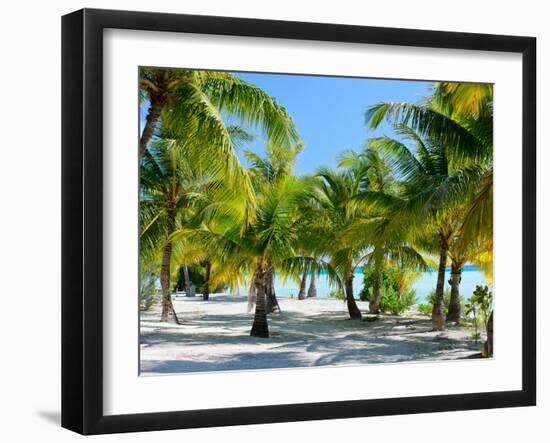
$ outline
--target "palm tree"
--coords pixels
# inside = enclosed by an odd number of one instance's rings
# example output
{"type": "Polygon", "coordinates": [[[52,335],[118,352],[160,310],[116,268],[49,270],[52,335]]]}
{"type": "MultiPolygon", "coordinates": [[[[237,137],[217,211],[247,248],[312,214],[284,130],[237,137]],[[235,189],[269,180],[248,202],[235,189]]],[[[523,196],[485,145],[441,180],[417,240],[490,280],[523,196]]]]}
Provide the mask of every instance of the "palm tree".
{"type": "Polygon", "coordinates": [[[449,256],[451,264],[451,277],[449,281],[451,288],[451,294],[446,322],[460,323],[461,317],[461,308],[459,296],[459,289],[462,277],[464,266],[468,263],[474,263],[485,271],[487,280],[492,282],[492,240],[483,240],[483,237],[479,235],[469,235],[472,233],[460,230],[450,244],[449,252],[449,256]]]}
{"type": "Polygon", "coordinates": [[[281,264],[285,259],[296,256],[294,246],[296,242],[297,224],[299,217],[298,209],[311,195],[311,191],[300,181],[292,177],[288,177],[268,187],[263,193],[257,209],[255,222],[248,230],[244,238],[249,251],[256,257],[256,268],[254,274],[254,282],[257,297],[255,317],[251,331],[251,336],[264,337],[269,337],[266,313],[265,288],[274,265],[281,264]]]}
{"type": "Polygon", "coordinates": [[[327,231],[324,237],[324,244],[331,258],[331,264],[337,271],[343,285],[348,311],[351,319],[361,319],[362,315],[356,303],[353,292],[353,283],[356,268],[365,260],[364,246],[358,246],[347,237],[340,234],[354,224],[361,215],[361,207],[354,198],[360,191],[362,184],[365,179],[364,170],[351,168],[343,168],[336,170],[329,168],[320,168],[316,174],[321,180],[319,187],[319,200],[330,222],[327,226],[327,231]]]}
{"type": "Polygon", "coordinates": [[[160,278],[163,295],[161,321],[168,321],[179,322],[172,303],[171,292],[171,266],[173,247],[170,237],[177,228],[178,213],[184,209],[190,210],[192,204],[194,188],[192,178],[196,177],[194,172],[186,158],[182,155],[183,151],[175,140],[165,139],[159,139],[151,149],[146,152],[141,165],[140,176],[140,197],[141,231],[140,240],[141,250],[145,253],[158,249],[162,249],[160,278]]]}
{"type": "Polygon", "coordinates": [[[397,223],[408,223],[411,228],[411,236],[423,236],[426,229],[434,229],[439,258],[435,299],[432,315],[432,324],[435,330],[443,330],[445,325],[443,303],[443,296],[445,280],[445,271],[451,242],[459,226],[460,221],[457,208],[469,198],[479,181],[483,169],[476,166],[460,169],[456,168],[446,146],[431,139],[422,137],[409,127],[401,123],[394,127],[397,133],[413,144],[414,150],[402,142],[385,136],[374,139],[371,142],[385,152],[391,160],[396,173],[400,176],[402,189],[399,197],[377,197],[381,202],[389,204],[397,223]]]}
{"type": "Polygon", "coordinates": [[[282,268],[284,261],[297,255],[294,246],[297,241],[297,223],[300,216],[299,207],[311,197],[311,190],[302,181],[290,176],[264,187],[259,193],[254,212],[247,220],[231,217],[229,213],[223,222],[207,224],[191,229],[183,229],[176,232],[172,237],[174,241],[184,238],[190,243],[207,250],[216,249],[220,267],[231,271],[232,275],[242,275],[246,272],[251,278],[255,294],[255,313],[250,335],[257,337],[270,337],[267,319],[267,293],[273,268],[278,266],[282,268]]]}
{"type": "MultiPolygon", "coordinates": [[[[369,216],[357,220],[346,229],[343,233],[344,238],[362,248],[366,252],[363,258],[366,264],[372,264],[374,269],[372,281],[372,295],[369,302],[369,313],[380,313],[380,302],[381,296],[380,289],[382,269],[389,266],[399,269],[400,279],[400,285],[399,298],[413,276],[412,275],[430,268],[429,261],[418,251],[416,246],[409,239],[408,225],[401,223],[392,223],[390,214],[385,215],[369,216]]],[[[358,196],[359,201],[368,200],[370,193],[365,193],[358,196]]]]}
{"type": "Polygon", "coordinates": [[[405,223],[395,224],[390,224],[391,211],[379,208],[375,205],[369,205],[369,198],[377,200],[384,196],[391,199],[398,191],[398,185],[393,176],[391,164],[382,156],[376,144],[367,141],[365,150],[360,153],[348,151],[341,155],[340,166],[349,168],[362,178],[360,190],[354,198],[365,205],[364,213],[353,222],[347,229],[345,235],[349,236],[349,241],[364,245],[365,249],[371,251],[365,256],[374,266],[372,294],[369,305],[369,312],[378,313],[380,309],[380,281],[382,269],[385,263],[391,256],[399,257],[400,266],[405,266],[405,260],[412,261],[414,265],[424,268],[426,264],[422,258],[405,240],[407,231],[405,223]]]}
{"type": "Polygon", "coordinates": [[[316,278],[316,272],[312,272],[311,275],[310,284],[307,293],[307,298],[313,298],[317,297],[317,292],[315,280],[316,278]]]}
{"type": "MultiPolygon", "coordinates": [[[[254,188],[259,196],[260,195],[287,178],[293,176],[295,162],[297,157],[303,151],[303,145],[301,142],[289,147],[268,143],[266,147],[266,156],[262,157],[255,152],[247,149],[244,153],[246,159],[250,165],[249,170],[254,188]]],[[[267,306],[268,313],[272,312],[276,309],[280,310],[275,291],[274,280],[275,268],[271,262],[269,274],[267,278],[268,283],[266,288],[267,306]]],[[[297,298],[302,299],[305,293],[305,285],[306,271],[304,271],[303,283],[297,298]]],[[[250,293],[253,296],[254,289],[250,293]]]]}
{"type": "MultiPolygon", "coordinates": [[[[298,297],[299,300],[316,297],[316,277],[320,270],[325,268],[329,265],[322,260],[328,249],[322,240],[327,234],[327,228],[331,226],[330,220],[316,198],[312,198],[299,208],[300,212],[300,218],[298,222],[298,231],[296,249],[298,258],[302,259],[296,262],[300,265],[301,276],[298,297]],[[307,285],[307,276],[311,274],[309,288],[307,285]]],[[[312,190],[318,190],[319,181],[310,177],[302,178],[305,186],[311,187],[312,190]]]]}
{"type": "Polygon", "coordinates": [[[486,166],[479,188],[466,209],[466,213],[461,228],[461,242],[467,242],[474,238],[486,245],[492,243],[493,227],[493,174],[492,151],[493,115],[493,86],[488,84],[451,83],[444,82],[436,85],[434,93],[434,100],[443,108],[447,109],[467,128],[476,135],[480,145],[486,150],[484,165],[486,166]]]}
{"type": "Polygon", "coordinates": [[[141,67],[140,72],[140,85],[141,99],[150,101],[145,124],[140,139],[140,158],[142,158],[154,134],[162,115],[165,115],[164,122],[172,125],[190,138],[206,140],[222,154],[233,150],[232,140],[221,114],[236,117],[240,122],[249,126],[260,128],[271,142],[284,146],[289,146],[298,140],[298,134],[290,116],[274,99],[255,86],[229,73],[210,71],[141,67]]]}
{"type": "Polygon", "coordinates": [[[398,133],[413,142],[415,149],[414,153],[401,142],[382,136],[378,142],[385,150],[392,153],[395,163],[406,183],[407,203],[404,207],[421,222],[429,217],[436,229],[439,251],[438,275],[432,321],[435,330],[444,329],[443,304],[444,275],[449,248],[456,230],[460,227],[456,216],[451,209],[471,197],[473,189],[480,184],[481,178],[492,166],[492,95],[492,89],[485,87],[474,88],[444,83],[436,85],[434,96],[421,105],[406,103],[380,103],[369,108],[366,114],[367,123],[373,128],[378,127],[384,119],[389,119],[398,133]],[[468,90],[479,92],[481,99],[468,102],[463,99],[468,90]],[[473,101],[478,104],[476,114],[464,113],[467,109],[471,110],[473,101]]]}
{"type": "MultiPolygon", "coordinates": [[[[175,244],[171,238],[175,231],[192,222],[197,224],[195,212],[199,211],[202,219],[206,220],[216,217],[220,210],[227,210],[227,202],[234,198],[235,190],[242,189],[230,181],[236,176],[224,174],[226,162],[219,157],[209,158],[204,157],[206,150],[201,148],[200,139],[192,143],[187,140],[183,141],[166,128],[162,126],[159,136],[145,153],[141,163],[140,174],[140,211],[141,225],[140,244],[143,260],[155,258],[155,254],[160,255],[161,266],[160,277],[163,296],[161,320],[179,322],[171,300],[171,287],[172,271],[198,258],[203,258],[203,252],[186,252],[183,243],[175,244]],[[215,195],[219,205],[207,205],[210,194],[215,195]],[[220,204],[226,202],[225,207],[220,204]],[[208,209],[202,210],[206,205],[208,209]]],[[[240,204],[246,206],[250,197],[240,195],[240,204]]],[[[242,170],[239,176],[246,177],[242,170]]],[[[240,168],[237,161],[235,168],[240,168]]]]}
{"type": "Polygon", "coordinates": [[[298,300],[304,300],[306,297],[306,293],[307,279],[308,271],[306,266],[304,266],[301,279],[300,282],[298,296],[297,295],[298,300]]]}

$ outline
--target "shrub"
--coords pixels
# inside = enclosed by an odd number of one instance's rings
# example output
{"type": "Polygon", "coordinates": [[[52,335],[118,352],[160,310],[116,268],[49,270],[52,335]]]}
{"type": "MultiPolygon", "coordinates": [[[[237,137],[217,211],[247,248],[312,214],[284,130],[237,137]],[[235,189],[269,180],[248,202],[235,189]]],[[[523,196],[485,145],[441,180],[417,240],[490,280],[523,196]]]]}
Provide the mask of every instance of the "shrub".
{"type": "Polygon", "coordinates": [[[416,303],[416,294],[414,290],[406,291],[399,299],[397,291],[390,287],[381,288],[380,305],[381,312],[388,312],[393,315],[399,315],[406,311],[411,306],[416,303]]]}
{"type": "MultiPolygon", "coordinates": [[[[394,315],[398,315],[402,313],[417,302],[416,293],[414,289],[405,290],[399,298],[399,286],[398,273],[396,269],[390,266],[386,266],[381,270],[380,277],[380,310],[383,312],[388,312],[394,315]]],[[[372,288],[374,271],[374,266],[370,264],[363,267],[363,272],[364,276],[363,283],[363,288],[360,293],[360,301],[370,301],[371,297],[371,293],[370,288],[372,288]]]]}
{"type": "Polygon", "coordinates": [[[428,304],[420,304],[417,306],[418,310],[422,315],[427,316],[431,316],[433,308],[433,305],[430,303],[426,303],[428,304]]]}
{"type": "Polygon", "coordinates": [[[416,294],[416,290],[411,288],[403,293],[401,296],[401,302],[408,308],[418,303],[418,299],[416,294]]]}
{"type": "MultiPolygon", "coordinates": [[[[360,293],[360,301],[370,301],[371,297],[371,289],[373,285],[374,269],[374,264],[368,264],[363,267],[362,271],[364,276],[363,279],[363,287],[360,293]]],[[[380,275],[380,282],[381,294],[383,288],[390,288],[397,293],[399,289],[398,279],[395,271],[392,267],[386,266],[382,268],[380,275]]]]}
{"type": "Polygon", "coordinates": [[[337,299],[339,300],[343,300],[343,302],[346,298],[344,293],[340,290],[333,290],[328,294],[329,298],[337,299]]]}
{"type": "Polygon", "coordinates": [[[159,298],[156,292],[156,275],[150,272],[145,272],[141,274],[139,301],[140,303],[140,310],[148,310],[157,302],[159,298]]]}
{"type": "Polygon", "coordinates": [[[473,295],[469,298],[469,303],[465,305],[465,315],[473,320],[474,330],[472,336],[477,342],[481,336],[479,329],[480,323],[483,328],[486,329],[492,309],[493,298],[492,293],[487,286],[477,285],[473,295]]]}

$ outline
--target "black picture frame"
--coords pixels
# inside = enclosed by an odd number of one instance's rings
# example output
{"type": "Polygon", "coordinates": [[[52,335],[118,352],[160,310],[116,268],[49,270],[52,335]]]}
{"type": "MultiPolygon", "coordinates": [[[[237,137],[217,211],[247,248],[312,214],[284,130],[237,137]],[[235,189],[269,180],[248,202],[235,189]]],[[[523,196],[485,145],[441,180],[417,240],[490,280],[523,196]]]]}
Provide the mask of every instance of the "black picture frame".
{"type": "Polygon", "coordinates": [[[62,426],[82,434],[96,434],[311,420],[525,406],[536,405],[536,84],[536,38],[525,37],[386,28],[158,13],[83,9],[64,16],[62,20],[62,426]],[[106,416],[103,412],[103,345],[102,340],[103,192],[102,108],[103,102],[103,30],[109,28],[308,40],[506,52],[521,54],[523,67],[522,128],[523,231],[522,286],[522,389],[515,391],[310,403],[106,416]]]}

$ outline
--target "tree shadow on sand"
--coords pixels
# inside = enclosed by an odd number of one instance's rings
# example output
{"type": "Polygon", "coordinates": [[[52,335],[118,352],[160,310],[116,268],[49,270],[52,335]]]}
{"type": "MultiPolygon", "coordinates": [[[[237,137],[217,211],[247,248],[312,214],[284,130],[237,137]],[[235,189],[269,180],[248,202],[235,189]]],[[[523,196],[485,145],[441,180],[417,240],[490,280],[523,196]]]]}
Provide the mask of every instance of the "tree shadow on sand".
{"type": "Polygon", "coordinates": [[[468,339],[455,339],[446,333],[433,333],[430,320],[408,319],[391,316],[382,316],[375,322],[350,320],[343,311],[325,311],[314,315],[291,311],[270,315],[270,331],[272,336],[268,339],[249,336],[253,315],[245,313],[191,315],[182,313],[181,318],[183,324],[178,326],[158,325],[153,316],[142,319],[141,350],[142,356],[141,369],[143,374],[157,374],[222,371],[257,369],[274,369],[318,366],[387,363],[421,360],[437,360],[465,358],[479,351],[479,345],[468,339]],[[163,350],[169,350],[170,354],[163,354],[163,350]]]}

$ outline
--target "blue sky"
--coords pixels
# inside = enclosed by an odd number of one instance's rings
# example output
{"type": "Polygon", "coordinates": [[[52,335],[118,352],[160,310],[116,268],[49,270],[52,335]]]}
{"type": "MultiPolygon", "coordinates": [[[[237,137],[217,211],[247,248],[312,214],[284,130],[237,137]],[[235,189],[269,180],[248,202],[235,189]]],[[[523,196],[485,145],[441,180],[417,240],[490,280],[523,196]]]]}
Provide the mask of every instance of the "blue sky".
{"type": "MultiPolygon", "coordinates": [[[[304,142],[305,147],[297,161],[296,174],[313,173],[321,165],[336,166],[337,158],[341,151],[348,148],[359,150],[367,138],[384,134],[393,135],[391,128],[385,125],[374,132],[366,127],[364,120],[364,113],[368,107],[381,101],[397,101],[418,102],[429,93],[432,83],[426,82],[356,78],[267,74],[234,73],[240,77],[258,86],[276,99],[278,103],[285,107],[293,119],[304,142]]],[[[263,140],[260,133],[258,139],[248,147],[258,152],[263,152],[263,140]]]]}
{"type": "MultiPolygon", "coordinates": [[[[234,74],[258,86],[284,106],[293,118],[304,143],[304,149],[297,160],[295,172],[300,175],[314,173],[321,165],[336,166],[338,155],[345,149],[350,148],[360,150],[365,140],[370,137],[386,134],[393,135],[391,128],[384,123],[377,131],[368,130],[364,122],[364,113],[370,105],[383,101],[395,101],[418,102],[429,93],[432,82],[317,76],[241,73],[234,74]]],[[[261,132],[251,130],[257,138],[244,148],[251,149],[260,154],[264,154],[264,139],[261,132]]],[[[147,101],[140,108],[141,130],[143,127],[148,105],[147,101]]],[[[241,152],[238,156],[245,162],[241,152]]]]}

